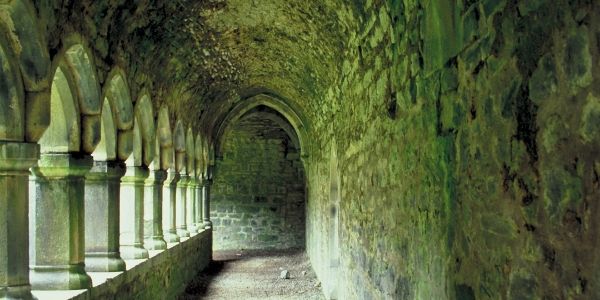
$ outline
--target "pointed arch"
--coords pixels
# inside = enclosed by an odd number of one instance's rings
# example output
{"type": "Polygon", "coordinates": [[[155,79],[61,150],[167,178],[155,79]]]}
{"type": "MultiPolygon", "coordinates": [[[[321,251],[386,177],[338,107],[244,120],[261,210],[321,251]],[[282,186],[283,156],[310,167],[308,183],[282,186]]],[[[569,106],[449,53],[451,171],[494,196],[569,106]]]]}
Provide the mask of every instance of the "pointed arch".
{"type": "Polygon", "coordinates": [[[157,149],[161,151],[160,156],[160,160],[161,168],[165,170],[169,169],[172,163],[172,159],[173,137],[170,124],[169,115],[167,106],[162,106],[159,110],[157,122],[157,135],[156,139],[159,146],[157,149]]]}
{"type": "Polygon", "coordinates": [[[195,167],[195,175],[198,177],[202,177],[204,165],[205,165],[203,149],[203,145],[202,136],[199,134],[197,134],[195,140],[195,158],[196,162],[195,167]]]}
{"type": "Polygon", "coordinates": [[[115,67],[109,74],[104,89],[104,94],[110,105],[113,117],[114,124],[117,131],[117,158],[122,161],[127,160],[133,151],[133,128],[134,118],[132,101],[130,95],[129,89],[124,71],[118,67],[115,67]]]}
{"type": "Polygon", "coordinates": [[[117,130],[114,123],[112,110],[110,105],[108,99],[105,98],[102,110],[101,129],[101,138],[99,143],[92,155],[96,161],[114,161],[117,157],[117,130]]]}
{"type": "Polygon", "coordinates": [[[135,105],[135,118],[138,122],[138,126],[141,140],[141,144],[142,164],[146,166],[150,165],[154,159],[155,153],[155,134],[154,117],[152,105],[149,95],[144,92],[135,105]]]}
{"type": "Polygon", "coordinates": [[[223,136],[226,130],[231,124],[235,124],[238,120],[248,112],[253,109],[260,106],[266,106],[276,111],[284,117],[287,122],[292,126],[298,138],[298,142],[302,156],[305,157],[309,152],[307,148],[307,128],[304,121],[304,118],[294,110],[283,100],[272,95],[262,94],[258,94],[244,99],[231,109],[216,129],[216,132],[213,133],[214,146],[215,148],[211,155],[222,156],[223,136]]]}
{"type": "Polygon", "coordinates": [[[186,160],[186,169],[187,173],[191,176],[194,176],[196,167],[195,166],[196,159],[195,158],[195,143],[193,130],[190,128],[188,128],[186,136],[186,151],[187,155],[186,160]]]}
{"type": "Polygon", "coordinates": [[[51,88],[50,115],[50,124],[46,131],[42,136],[39,142],[41,146],[41,151],[45,153],[54,152],[54,153],[75,152],[79,152],[81,136],[80,127],[80,114],[78,105],[72,92],[72,84],[63,64],[56,68],[51,88]]]}
{"type": "Polygon", "coordinates": [[[183,124],[180,119],[176,123],[173,137],[174,141],[175,159],[175,167],[177,172],[181,172],[185,166],[185,155],[186,149],[185,130],[183,124]]]}

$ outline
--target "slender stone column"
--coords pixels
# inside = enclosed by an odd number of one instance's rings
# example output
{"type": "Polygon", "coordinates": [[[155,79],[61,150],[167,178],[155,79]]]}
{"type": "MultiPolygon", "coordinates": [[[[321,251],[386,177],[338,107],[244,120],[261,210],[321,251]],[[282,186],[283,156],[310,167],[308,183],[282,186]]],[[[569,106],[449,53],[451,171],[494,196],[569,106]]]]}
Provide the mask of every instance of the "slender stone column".
{"type": "Polygon", "coordinates": [[[187,229],[187,224],[186,220],[187,212],[187,185],[189,177],[186,173],[180,173],[180,179],[177,184],[177,189],[176,200],[177,198],[176,207],[176,214],[177,234],[181,237],[189,237],[190,233],[187,229]]]}
{"type": "Polygon", "coordinates": [[[29,168],[34,167],[37,163],[39,156],[39,145],[31,143],[0,142],[0,299],[32,299],[29,277],[28,224],[28,205],[29,191],[28,186],[29,168]]]}
{"type": "Polygon", "coordinates": [[[194,175],[190,175],[188,179],[187,189],[186,204],[187,207],[186,212],[186,218],[187,228],[189,232],[195,234],[198,230],[196,223],[196,212],[195,214],[196,206],[196,201],[195,186],[197,181],[194,175]]]}
{"type": "Polygon", "coordinates": [[[181,238],[177,235],[176,224],[176,202],[177,184],[179,180],[179,174],[173,169],[169,169],[167,173],[168,174],[163,189],[163,227],[164,237],[167,243],[179,243],[181,238]]]}
{"type": "Polygon", "coordinates": [[[144,247],[149,250],[163,250],[167,248],[166,242],[163,237],[162,222],[163,185],[167,177],[167,172],[163,170],[152,170],[145,184],[144,199],[144,247]]]}
{"type": "Polygon", "coordinates": [[[203,186],[201,179],[197,179],[195,186],[194,184],[195,204],[196,226],[198,232],[200,232],[204,230],[203,218],[202,211],[203,186]]]}
{"type": "Polygon", "coordinates": [[[204,228],[208,229],[212,227],[212,223],[210,219],[210,187],[212,183],[212,179],[205,179],[203,182],[203,195],[202,200],[203,206],[202,213],[203,211],[204,228]]]}
{"type": "Polygon", "coordinates": [[[126,175],[121,180],[120,218],[120,241],[121,245],[120,249],[121,255],[124,259],[144,259],[149,257],[148,252],[143,246],[143,222],[144,184],[149,175],[149,170],[145,167],[127,167],[126,175]]]}
{"type": "Polygon", "coordinates": [[[120,222],[119,218],[120,204],[120,182],[121,178],[125,173],[125,167],[124,163],[116,161],[95,161],[92,170],[86,175],[85,198],[85,208],[86,212],[85,223],[85,262],[87,271],[106,272],[125,271],[125,263],[121,257],[119,250],[119,227],[120,222]]]}
{"type": "Polygon", "coordinates": [[[31,168],[35,178],[34,192],[30,197],[29,217],[30,221],[30,277],[33,288],[42,290],[65,289],[85,289],[91,287],[91,278],[85,273],[84,200],[85,176],[92,167],[93,161],[91,155],[75,154],[42,154],[38,167],[31,168]]]}

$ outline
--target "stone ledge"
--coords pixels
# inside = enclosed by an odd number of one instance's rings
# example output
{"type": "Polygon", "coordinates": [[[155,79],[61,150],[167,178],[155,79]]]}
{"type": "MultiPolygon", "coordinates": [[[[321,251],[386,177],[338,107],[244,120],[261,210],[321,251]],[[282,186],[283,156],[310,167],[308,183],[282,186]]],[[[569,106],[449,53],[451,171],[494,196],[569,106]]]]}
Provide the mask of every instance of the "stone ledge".
{"type": "Polygon", "coordinates": [[[212,256],[212,232],[209,228],[177,244],[169,244],[169,249],[161,251],[154,251],[149,259],[141,260],[126,260],[127,272],[89,272],[93,282],[93,287],[88,290],[58,291],[41,291],[35,290],[31,293],[40,300],[47,300],[73,299],[77,300],[100,299],[173,299],[183,292],[187,284],[203,269],[209,264],[212,256]]]}

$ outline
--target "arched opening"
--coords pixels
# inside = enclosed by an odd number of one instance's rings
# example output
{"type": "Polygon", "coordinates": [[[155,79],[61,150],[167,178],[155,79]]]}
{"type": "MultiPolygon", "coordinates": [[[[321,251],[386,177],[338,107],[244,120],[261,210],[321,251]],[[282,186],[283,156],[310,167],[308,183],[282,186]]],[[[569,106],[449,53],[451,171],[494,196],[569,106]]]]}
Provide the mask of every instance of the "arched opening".
{"type": "Polygon", "coordinates": [[[226,127],[220,141],[222,158],[215,162],[215,173],[211,199],[211,218],[214,230],[214,250],[241,249],[276,249],[305,248],[305,187],[304,168],[299,155],[300,151],[298,139],[292,126],[283,115],[274,109],[264,105],[259,105],[246,111],[226,127]]]}
{"type": "Polygon", "coordinates": [[[59,65],[54,76],[51,91],[51,118],[50,125],[39,141],[42,153],[59,153],[78,152],[80,149],[80,116],[79,109],[74,97],[71,86],[68,80],[63,67],[59,65]]]}

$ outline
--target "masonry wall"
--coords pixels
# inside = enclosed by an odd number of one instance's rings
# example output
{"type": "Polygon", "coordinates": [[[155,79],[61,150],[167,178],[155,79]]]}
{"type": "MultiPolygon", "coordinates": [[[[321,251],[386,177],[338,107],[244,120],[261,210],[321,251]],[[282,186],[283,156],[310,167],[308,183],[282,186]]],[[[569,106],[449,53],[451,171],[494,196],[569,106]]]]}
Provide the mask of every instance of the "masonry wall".
{"type": "Polygon", "coordinates": [[[284,132],[275,125],[269,123],[265,128],[245,128],[243,123],[227,134],[223,148],[224,152],[222,160],[217,161],[215,179],[212,189],[211,216],[215,232],[214,237],[214,250],[231,249],[274,249],[303,248],[305,244],[305,189],[303,168],[297,150],[292,147],[284,132]],[[263,130],[275,130],[277,133],[263,135],[263,130]]]}
{"type": "Polygon", "coordinates": [[[600,298],[600,262],[597,256],[600,188],[600,92],[599,67],[600,8],[595,1],[537,1],[370,1],[355,10],[339,10],[337,22],[348,27],[347,41],[340,50],[339,79],[324,95],[323,106],[315,116],[310,140],[314,143],[308,161],[308,252],[326,293],[337,294],[339,299],[535,299],[600,298]],[[340,250],[334,240],[338,235],[340,250]]]}

